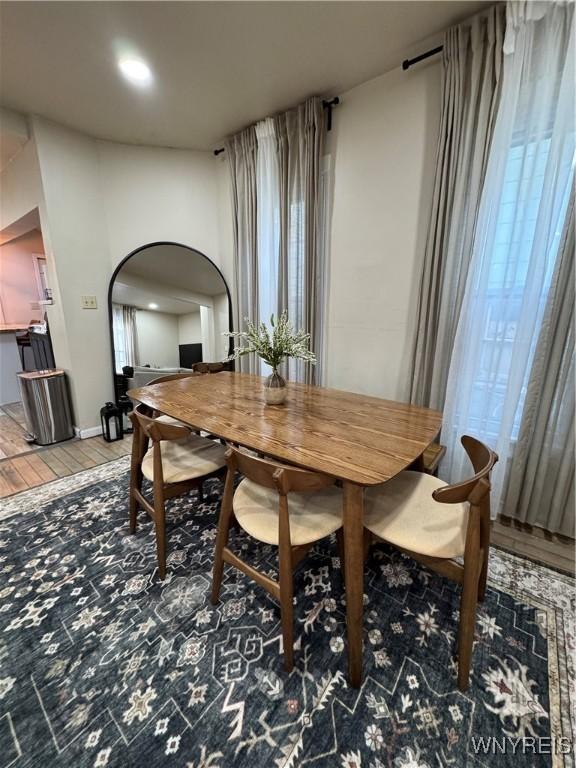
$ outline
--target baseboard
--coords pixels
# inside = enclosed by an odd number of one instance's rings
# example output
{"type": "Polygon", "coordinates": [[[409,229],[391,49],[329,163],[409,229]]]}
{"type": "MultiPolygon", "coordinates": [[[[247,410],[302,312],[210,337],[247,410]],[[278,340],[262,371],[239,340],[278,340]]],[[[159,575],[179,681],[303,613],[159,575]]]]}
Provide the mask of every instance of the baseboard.
{"type": "Polygon", "coordinates": [[[79,428],[75,426],[74,429],[75,436],[80,439],[86,439],[97,436],[102,434],[102,430],[101,426],[96,426],[88,428],[79,428]]]}

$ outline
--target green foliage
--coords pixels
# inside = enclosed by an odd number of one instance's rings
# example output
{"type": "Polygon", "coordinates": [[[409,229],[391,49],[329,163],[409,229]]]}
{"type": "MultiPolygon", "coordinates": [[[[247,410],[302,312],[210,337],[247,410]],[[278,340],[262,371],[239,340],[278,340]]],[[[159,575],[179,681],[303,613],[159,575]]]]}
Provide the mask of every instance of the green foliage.
{"type": "Polygon", "coordinates": [[[295,331],[288,319],[288,315],[285,310],[277,319],[273,314],[270,319],[270,328],[263,322],[258,325],[254,324],[246,318],[247,331],[228,333],[223,334],[245,344],[236,346],[234,352],[227,360],[234,360],[248,354],[255,353],[275,370],[284,359],[289,358],[302,359],[315,365],[316,357],[309,349],[310,334],[306,333],[302,330],[295,331]]]}

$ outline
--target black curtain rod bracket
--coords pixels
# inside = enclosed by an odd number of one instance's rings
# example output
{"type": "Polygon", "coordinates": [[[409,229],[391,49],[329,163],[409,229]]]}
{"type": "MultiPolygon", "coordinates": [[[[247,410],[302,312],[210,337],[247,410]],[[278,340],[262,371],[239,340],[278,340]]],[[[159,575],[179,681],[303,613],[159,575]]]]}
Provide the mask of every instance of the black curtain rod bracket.
{"type": "Polygon", "coordinates": [[[339,105],[340,101],[339,97],[335,97],[329,100],[323,100],[322,105],[327,111],[327,131],[331,131],[332,127],[332,111],[333,107],[339,105]]]}
{"type": "Polygon", "coordinates": [[[439,53],[443,51],[443,46],[441,45],[415,57],[411,59],[407,59],[402,62],[402,69],[405,70],[409,69],[413,65],[419,62],[439,53]]]}
{"type": "MultiPolygon", "coordinates": [[[[340,103],[339,97],[335,97],[329,100],[322,100],[322,107],[328,110],[327,119],[327,130],[330,131],[332,127],[332,108],[340,103]]],[[[226,151],[224,147],[213,150],[213,156],[217,156],[226,151]]]]}

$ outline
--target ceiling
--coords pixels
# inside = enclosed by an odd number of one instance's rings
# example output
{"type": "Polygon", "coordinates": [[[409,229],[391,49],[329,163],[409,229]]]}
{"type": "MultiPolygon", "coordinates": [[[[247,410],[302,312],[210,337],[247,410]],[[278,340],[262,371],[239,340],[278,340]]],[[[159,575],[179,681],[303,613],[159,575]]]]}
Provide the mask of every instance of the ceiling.
{"type": "Polygon", "coordinates": [[[205,149],[213,148],[222,138],[263,117],[288,108],[311,95],[332,96],[398,66],[404,58],[419,52],[425,41],[488,3],[470,1],[336,2],[212,2],[2,2],[0,6],[0,100],[3,105],[26,114],[36,113],[96,137],[127,143],[205,149]],[[119,52],[144,57],[155,76],[150,88],[134,87],[121,78],[116,65],[119,52]]]}
{"type": "Polygon", "coordinates": [[[154,284],[150,283],[148,288],[141,286],[135,286],[116,281],[113,288],[112,297],[113,303],[126,305],[135,307],[139,309],[178,315],[199,313],[200,305],[192,302],[179,300],[169,295],[160,295],[154,284]],[[151,302],[155,307],[150,307],[151,302]]]}
{"type": "Polygon", "coordinates": [[[41,228],[38,208],[33,210],[0,231],[0,245],[15,239],[33,230],[38,230],[41,234],[41,228]]]}

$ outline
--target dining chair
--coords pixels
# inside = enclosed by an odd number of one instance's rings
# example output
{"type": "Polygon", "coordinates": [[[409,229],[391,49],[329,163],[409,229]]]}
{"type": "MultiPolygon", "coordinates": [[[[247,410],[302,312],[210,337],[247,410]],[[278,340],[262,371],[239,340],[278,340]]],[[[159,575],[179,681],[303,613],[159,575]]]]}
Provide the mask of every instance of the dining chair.
{"type": "Polygon", "coordinates": [[[230,445],[226,453],[227,472],[215,548],[211,601],[214,605],[218,603],[225,562],[234,566],[269,592],[280,604],[285,670],[291,672],[294,662],[293,635],[293,573],[312,545],[336,531],[344,570],[342,530],[342,495],[330,476],[280,464],[271,460],[248,455],[230,445]],[[279,575],[278,581],[259,571],[232,552],[228,545],[229,531],[232,524],[239,526],[252,537],[261,542],[278,547],[279,575]],[[234,491],[235,476],[239,471],[244,477],[234,491]]]}
{"type": "Polygon", "coordinates": [[[210,374],[218,373],[222,371],[227,371],[231,370],[231,366],[230,362],[223,361],[225,362],[216,362],[208,363],[202,362],[194,363],[192,366],[192,371],[200,373],[212,373],[210,374]]]}
{"type": "MultiPolygon", "coordinates": [[[[211,371],[198,371],[194,370],[190,372],[170,374],[158,377],[150,381],[146,386],[149,386],[165,382],[183,379],[196,377],[204,375],[211,371]]],[[[173,417],[164,414],[158,418],[164,423],[180,426],[184,426],[195,434],[200,435],[202,434],[200,430],[192,428],[181,421],[173,417]]],[[[218,437],[205,431],[202,436],[208,439],[214,440],[218,440],[223,444],[218,437]]],[[[199,495],[201,502],[203,494],[201,484],[199,487],[199,495]]]]}
{"type": "MultiPolygon", "coordinates": [[[[145,386],[151,386],[153,385],[171,381],[195,377],[203,375],[201,372],[191,371],[193,372],[178,373],[163,375],[156,378],[148,382],[145,386]]],[[[179,426],[186,426],[180,421],[172,417],[165,415],[161,417],[163,423],[173,424],[179,426]]],[[[193,430],[198,434],[200,432],[193,430]]]]}
{"type": "Polygon", "coordinates": [[[458,643],[458,687],[463,691],[467,689],[470,671],[477,603],[485,598],[490,538],[490,473],[498,458],[497,454],[472,436],[462,436],[461,442],[472,464],[475,474],[465,481],[450,485],[432,475],[420,472],[408,471],[401,472],[385,484],[368,489],[366,493],[364,524],[367,534],[365,543],[367,550],[374,539],[390,543],[422,564],[462,585],[458,643]],[[462,565],[453,558],[463,558],[462,565]]]}
{"type": "Polygon", "coordinates": [[[196,488],[202,501],[202,483],[209,478],[222,477],[225,471],[225,446],[194,433],[183,424],[174,423],[165,416],[154,417],[154,412],[139,404],[129,416],[134,426],[129,497],[130,533],[136,532],[138,510],[142,507],[154,521],[159,575],[163,581],[166,574],[165,502],[169,499],[183,494],[196,488]],[[142,492],[143,477],[149,480],[153,487],[153,498],[151,503],[142,492]]]}

